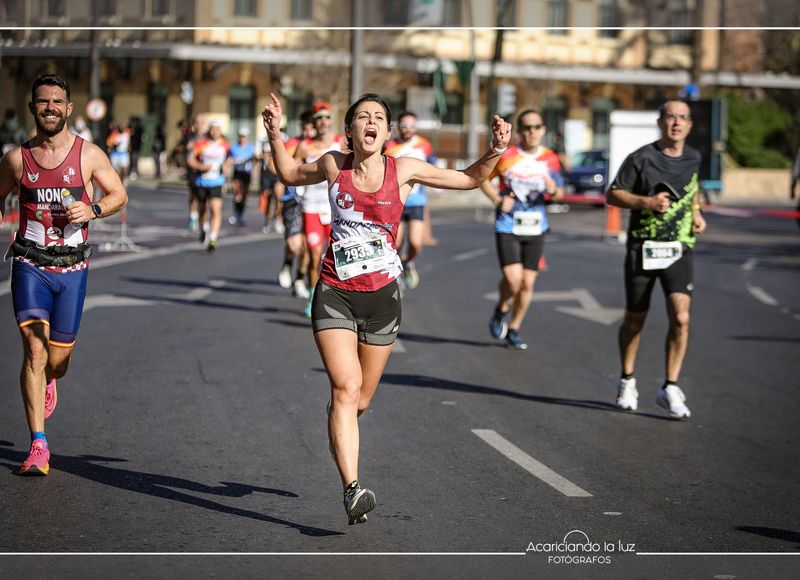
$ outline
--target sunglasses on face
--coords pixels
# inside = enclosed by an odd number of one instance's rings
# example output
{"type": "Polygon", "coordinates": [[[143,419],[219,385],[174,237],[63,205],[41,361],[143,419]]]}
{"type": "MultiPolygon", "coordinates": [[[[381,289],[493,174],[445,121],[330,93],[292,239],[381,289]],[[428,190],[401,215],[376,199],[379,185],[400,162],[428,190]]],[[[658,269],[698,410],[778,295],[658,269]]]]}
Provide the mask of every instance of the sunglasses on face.
{"type": "Polygon", "coordinates": [[[679,120],[683,121],[687,121],[691,120],[691,115],[685,114],[677,115],[679,114],[666,114],[661,118],[667,121],[675,121],[679,120]]]}
{"type": "Polygon", "coordinates": [[[405,124],[402,124],[398,125],[399,130],[400,129],[414,129],[417,127],[414,125],[405,124]]]}
{"type": "Polygon", "coordinates": [[[524,132],[532,130],[540,130],[545,125],[541,124],[532,124],[530,125],[522,125],[521,127],[521,131],[524,132]]]}

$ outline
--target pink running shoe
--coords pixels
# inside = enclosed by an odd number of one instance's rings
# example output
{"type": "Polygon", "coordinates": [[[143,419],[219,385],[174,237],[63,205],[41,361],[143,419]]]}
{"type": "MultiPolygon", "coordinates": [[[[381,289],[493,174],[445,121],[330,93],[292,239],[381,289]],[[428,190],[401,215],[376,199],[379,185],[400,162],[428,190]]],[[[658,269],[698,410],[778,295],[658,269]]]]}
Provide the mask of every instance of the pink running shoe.
{"type": "Polygon", "coordinates": [[[58,396],[57,395],[56,378],[47,383],[45,394],[45,419],[49,418],[55,410],[57,403],[58,396]]]}
{"type": "Polygon", "coordinates": [[[49,463],[50,453],[45,441],[41,439],[35,439],[32,443],[28,457],[22,464],[19,470],[19,475],[37,475],[46,476],[49,471],[49,463]]]}

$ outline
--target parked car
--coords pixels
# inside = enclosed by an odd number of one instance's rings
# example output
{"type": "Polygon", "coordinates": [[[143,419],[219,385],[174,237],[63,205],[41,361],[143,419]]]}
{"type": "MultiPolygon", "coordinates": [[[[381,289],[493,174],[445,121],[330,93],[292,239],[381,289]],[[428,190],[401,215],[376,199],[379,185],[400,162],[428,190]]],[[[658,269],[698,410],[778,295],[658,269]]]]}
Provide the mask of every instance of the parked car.
{"type": "Polygon", "coordinates": [[[608,151],[598,149],[580,152],[574,156],[572,167],[563,173],[566,194],[579,194],[589,197],[596,197],[598,205],[604,203],[603,199],[608,183],[608,151]]]}

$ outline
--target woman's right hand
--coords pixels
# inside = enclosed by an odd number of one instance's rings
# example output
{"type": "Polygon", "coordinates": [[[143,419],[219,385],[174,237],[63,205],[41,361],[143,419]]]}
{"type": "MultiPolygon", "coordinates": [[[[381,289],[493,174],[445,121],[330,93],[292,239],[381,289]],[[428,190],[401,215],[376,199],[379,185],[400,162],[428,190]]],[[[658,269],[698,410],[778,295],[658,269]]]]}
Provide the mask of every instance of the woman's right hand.
{"type": "Polygon", "coordinates": [[[279,100],[273,93],[269,93],[272,100],[272,105],[266,105],[262,113],[263,123],[269,137],[274,138],[280,138],[280,123],[282,116],[282,108],[279,100]]]}

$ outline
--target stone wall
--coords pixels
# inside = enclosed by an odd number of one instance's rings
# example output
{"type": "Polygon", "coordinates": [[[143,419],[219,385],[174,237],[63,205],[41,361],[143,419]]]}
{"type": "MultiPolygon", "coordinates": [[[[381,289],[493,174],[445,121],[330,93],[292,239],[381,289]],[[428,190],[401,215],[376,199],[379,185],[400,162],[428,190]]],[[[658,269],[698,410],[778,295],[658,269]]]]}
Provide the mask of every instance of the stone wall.
{"type": "Polygon", "coordinates": [[[753,169],[739,168],[737,169],[727,169],[723,174],[723,190],[718,202],[728,204],[777,205],[790,205],[794,203],[790,198],[791,173],[790,169],[753,169]]]}

